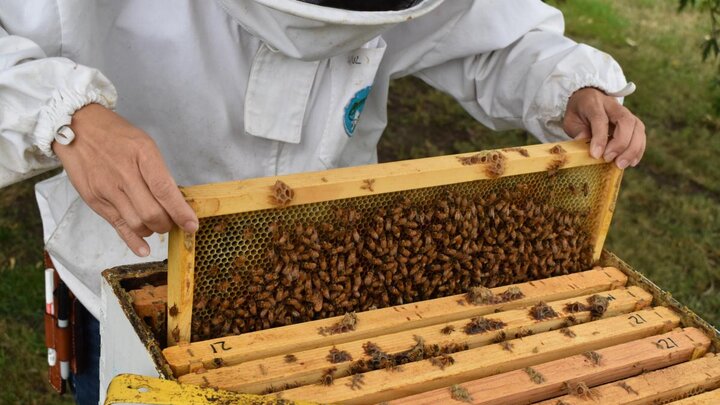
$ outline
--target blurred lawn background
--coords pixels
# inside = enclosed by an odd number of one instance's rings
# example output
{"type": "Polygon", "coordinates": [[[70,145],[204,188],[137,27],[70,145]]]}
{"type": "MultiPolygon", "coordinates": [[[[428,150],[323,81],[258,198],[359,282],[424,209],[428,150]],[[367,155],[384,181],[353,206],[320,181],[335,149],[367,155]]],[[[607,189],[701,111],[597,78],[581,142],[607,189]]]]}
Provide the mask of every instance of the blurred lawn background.
{"type": "MultiPolygon", "coordinates": [[[[638,84],[638,92],[627,99],[626,105],[646,122],[649,137],[648,150],[640,167],[626,172],[607,247],[715,325],[720,325],[720,156],[720,90],[712,84],[719,78],[715,65],[701,62],[700,42],[710,26],[707,19],[694,11],[677,14],[677,0],[570,0],[555,4],[566,13],[568,35],[612,54],[622,65],[628,78],[638,84]]],[[[46,382],[46,351],[44,345],[42,316],[43,294],[41,226],[33,194],[32,180],[0,191],[0,382],[0,404],[70,404],[69,396],[61,400],[51,392],[46,382]]],[[[403,79],[392,84],[390,105],[390,125],[379,148],[382,161],[415,158],[527,144],[535,141],[521,131],[494,133],[474,122],[452,99],[429,88],[417,79],[403,79]]]]}

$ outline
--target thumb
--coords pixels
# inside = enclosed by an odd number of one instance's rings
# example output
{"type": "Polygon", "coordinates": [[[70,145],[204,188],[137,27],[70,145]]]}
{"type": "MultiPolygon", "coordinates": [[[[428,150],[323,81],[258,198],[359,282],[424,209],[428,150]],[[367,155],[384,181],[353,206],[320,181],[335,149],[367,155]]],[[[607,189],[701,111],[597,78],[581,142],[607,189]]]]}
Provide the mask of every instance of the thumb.
{"type": "Polygon", "coordinates": [[[591,136],[589,132],[584,130],[583,131],[578,134],[578,135],[573,138],[576,140],[590,140],[591,138],[591,136]]]}

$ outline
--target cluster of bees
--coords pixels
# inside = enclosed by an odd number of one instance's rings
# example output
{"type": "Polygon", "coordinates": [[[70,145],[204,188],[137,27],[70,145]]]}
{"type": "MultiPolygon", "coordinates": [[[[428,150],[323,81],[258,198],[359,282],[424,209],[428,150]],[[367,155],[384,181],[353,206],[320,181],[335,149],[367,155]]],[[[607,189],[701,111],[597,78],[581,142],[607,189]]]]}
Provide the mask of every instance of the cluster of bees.
{"type": "Polygon", "coordinates": [[[426,344],[424,339],[420,336],[415,336],[415,344],[407,350],[397,353],[388,353],[382,350],[379,346],[372,342],[367,342],[362,346],[367,357],[356,361],[350,366],[350,374],[360,374],[374,370],[385,369],[391,371],[398,370],[402,365],[428,359],[433,360],[432,364],[442,369],[454,362],[450,354],[468,350],[469,347],[467,343],[448,343],[443,345],[435,344],[426,344]]]}
{"type": "MultiPolygon", "coordinates": [[[[565,211],[544,202],[523,197],[522,188],[482,197],[471,198],[451,193],[426,203],[416,203],[403,198],[366,216],[352,208],[335,208],[333,219],[326,222],[305,224],[272,223],[269,230],[271,240],[266,259],[272,264],[266,268],[246,268],[242,255],[238,257],[233,268],[225,270],[239,278],[250,274],[252,283],[239,297],[225,298],[222,290],[212,297],[195,297],[195,310],[205,310],[210,316],[193,322],[193,340],[204,340],[369,310],[470,292],[479,286],[488,288],[566,274],[591,268],[592,248],[590,238],[582,229],[583,214],[565,211]]],[[[217,287],[227,291],[227,281],[217,287]]]]}

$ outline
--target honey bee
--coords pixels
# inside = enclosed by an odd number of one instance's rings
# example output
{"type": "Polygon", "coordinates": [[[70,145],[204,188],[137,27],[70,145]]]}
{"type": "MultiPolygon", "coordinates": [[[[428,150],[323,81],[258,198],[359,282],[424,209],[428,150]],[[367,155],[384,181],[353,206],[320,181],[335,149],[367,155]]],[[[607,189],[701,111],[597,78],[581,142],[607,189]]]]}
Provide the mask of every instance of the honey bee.
{"type": "Polygon", "coordinates": [[[534,306],[530,310],[530,316],[536,320],[543,320],[557,317],[558,315],[553,308],[549,306],[544,302],[540,302],[534,306]]]}
{"type": "Polygon", "coordinates": [[[367,180],[363,180],[363,184],[361,187],[361,189],[371,191],[369,192],[374,192],[374,187],[375,179],[365,179],[367,180]]]}
{"type": "Polygon", "coordinates": [[[354,374],[350,382],[349,382],[345,385],[347,386],[353,390],[353,391],[357,389],[358,390],[363,388],[361,387],[365,384],[364,379],[364,375],[362,374],[354,374]]]}
{"type": "Polygon", "coordinates": [[[582,186],[582,190],[584,197],[588,197],[590,193],[590,188],[588,183],[586,181],[582,186]]]}
{"type": "Polygon", "coordinates": [[[573,313],[582,312],[588,310],[586,306],[583,304],[579,302],[572,302],[574,303],[569,303],[565,305],[565,312],[573,313]]]}
{"type": "Polygon", "coordinates": [[[327,361],[334,364],[352,361],[351,355],[347,351],[343,351],[339,350],[334,346],[329,352],[328,356],[326,357],[327,361]]]}
{"type": "Polygon", "coordinates": [[[594,319],[602,317],[606,311],[610,301],[607,296],[594,295],[588,298],[589,308],[591,315],[594,319]]]}
{"type": "Polygon", "coordinates": [[[541,384],[545,382],[546,380],[544,376],[532,368],[527,366],[524,370],[528,375],[531,381],[536,384],[541,384]]]}
{"type": "Polygon", "coordinates": [[[499,343],[502,349],[506,351],[512,352],[514,347],[514,344],[510,343],[512,342],[505,341],[503,341],[499,343]]]}
{"type": "Polygon", "coordinates": [[[176,317],[178,314],[178,309],[176,305],[174,303],[172,307],[171,306],[168,312],[170,317],[176,317]]]}
{"type": "Polygon", "coordinates": [[[337,370],[337,367],[333,367],[326,370],[325,371],[321,378],[320,383],[320,384],[325,386],[329,386],[333,385],[334,381],[334,375],[337,370]]]}
{"type": "Polygon", "coordinates": [[[441,356],[435,357],[430,358],[430,362],[432,365],[437,367],[441,369],[441,370],[445,370],[445,368],[454,364],[455,364],[455,359],[451,356],[446,354],[442,354],[441,356]]]}
{"type": "Polygon", "coordinates": [[[221,234],[224,234],[226,230],[227,226],[227,225],[224,219],[222,219],[216,224],[215,224],[213,228],[214,232],[221,234]]]}
{"type": "Polygon", "coordinates": [[[215,277],[219,274],[220,270],[220,269],[217,265],[213,265],[208,269],[208,273],[210,277],[215,277]]]}
{"type": "Polygon", "coordinates": [[[248,226],[244,228],[243,233],[243,238],[247,241],[251,240],[253,237],[255,232],[253,228],[250,226],[248,226]]]}
{"type": "Polygon", "coordinates": [[[567,327],[564,327],[560,329],[560,332],[564,335],[570,338],[572,338],[576,337],[576,335],[572,330],[567,327]]]}
{"type": "Polygon", "coordinates": [[[563,154],[567,153],[565,149],[560,145],[556,145],[550,149],[550,153],[553,154],[563,154]]]}

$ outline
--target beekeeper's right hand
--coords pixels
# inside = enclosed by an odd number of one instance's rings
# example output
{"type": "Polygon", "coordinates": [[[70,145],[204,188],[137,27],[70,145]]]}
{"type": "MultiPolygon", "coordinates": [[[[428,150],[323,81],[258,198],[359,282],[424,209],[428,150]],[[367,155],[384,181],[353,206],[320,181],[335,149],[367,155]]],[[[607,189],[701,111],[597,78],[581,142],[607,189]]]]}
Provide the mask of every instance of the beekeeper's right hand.
{"type": "Polygon", "coordinates": [[[90,104],[75,112],[70,127],[76,135],[74,141],[66,146],[54,141],[52,148],[62,163],[73,185],[87,204],[112,225],[131,250],[138,256],[145,257],[150,254],[149,246],[143,238],[155,233],[167,233],[175,222],[185,231],[191,233],[198,229],[198,219],[194,212],[185,201],[163,160],[159,150],[154,141],[143,131],[137,128],[112,111],[98,104],[90,104]]]}

